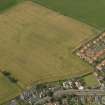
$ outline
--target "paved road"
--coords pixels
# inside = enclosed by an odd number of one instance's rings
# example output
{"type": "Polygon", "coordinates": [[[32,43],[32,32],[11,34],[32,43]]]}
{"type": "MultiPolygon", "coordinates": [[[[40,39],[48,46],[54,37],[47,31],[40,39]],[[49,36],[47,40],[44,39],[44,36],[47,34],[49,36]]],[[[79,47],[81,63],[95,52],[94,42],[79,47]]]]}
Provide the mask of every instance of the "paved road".
{"type": "Polygon", "coordinates": [[[64,95],[76,95],[81,96],[79,95],[88,96],[95,96],[93,95],[100,96],[105,96],[105,90],[94,90],[96,89],[92,90],[80,90],[71,89],[67,90],[61,90],[57,91],[54,93],[54,97],[60,97],[64,95]]]}
{"type": "MultiPolygon", "coordinates": [[[[62,97],[64,95],[71,95],[84,96],[105,96],[105,90],[94,90],[96,89],[92,90],[78,90],[74,89],[70,89],[68,90],[59,90],[55,92],[54,91],[53,97],[58,98],[62,97]]],[[[45,102],[50,100],[52,98],[50,97],[46,97],[42,99],[41,99],[34,104],[36,105],[37,104],[41,104],[45,103],[45,102]]]]}
{"type": "Polygon", "coordinates": [[[51,97],[46,97],[42,99],[41,99],[34,104],[35,105],[40,104],[44,104],[46,102],[51,100],[51,97]]]}

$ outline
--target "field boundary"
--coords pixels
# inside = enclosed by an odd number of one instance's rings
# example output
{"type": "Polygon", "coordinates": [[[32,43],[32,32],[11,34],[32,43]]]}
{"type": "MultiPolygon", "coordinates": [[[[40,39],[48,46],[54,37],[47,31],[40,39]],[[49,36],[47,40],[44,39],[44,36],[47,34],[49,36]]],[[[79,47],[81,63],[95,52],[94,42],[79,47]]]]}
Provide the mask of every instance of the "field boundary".
{"type": "Polygon", "coordinates": [[[48,6],[45,5],[38,2],[39,1],[30,0],[33,2],[43,6],[44,7],[56,12],[64,16],[69,17],[76,20],[81,22],[82,23],[87,24],[87,25],[92,27],[100,31],[101,31],[105,30],[104,28],[100,28],[96,25],[90,24],[82,20],[78,19],[77,19],[71,15],[71,16],[66,15],[58,11],[48,7],[48,6]]]}

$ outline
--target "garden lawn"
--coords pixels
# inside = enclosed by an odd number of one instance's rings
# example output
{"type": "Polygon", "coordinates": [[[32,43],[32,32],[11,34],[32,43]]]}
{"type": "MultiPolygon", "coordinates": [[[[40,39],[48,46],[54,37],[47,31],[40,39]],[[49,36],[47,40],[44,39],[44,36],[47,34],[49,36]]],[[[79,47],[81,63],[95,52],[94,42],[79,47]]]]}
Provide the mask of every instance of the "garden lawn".
{"type": "Polygon", "coordinates": [[[89,75],[85,77],[84,76],[84,80],[86,84],[88,87],[92,87],[99,86],[99,83],[95,75],[91,74],[92,75],[89,75]]]}

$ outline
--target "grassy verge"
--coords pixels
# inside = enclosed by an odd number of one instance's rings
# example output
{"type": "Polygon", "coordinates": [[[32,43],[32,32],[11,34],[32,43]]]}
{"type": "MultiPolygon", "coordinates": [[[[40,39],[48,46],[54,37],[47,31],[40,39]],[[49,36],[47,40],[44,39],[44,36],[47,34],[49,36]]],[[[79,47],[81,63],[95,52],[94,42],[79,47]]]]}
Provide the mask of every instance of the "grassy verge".
{"type": "Polygon", "coordinates": [[[91,75],[89,75],[83,78],[85,82],[88,87],[94,87],[99,85],[98,81],[96,77],[96,75],[95,77],[92,73],[91,75]]]}

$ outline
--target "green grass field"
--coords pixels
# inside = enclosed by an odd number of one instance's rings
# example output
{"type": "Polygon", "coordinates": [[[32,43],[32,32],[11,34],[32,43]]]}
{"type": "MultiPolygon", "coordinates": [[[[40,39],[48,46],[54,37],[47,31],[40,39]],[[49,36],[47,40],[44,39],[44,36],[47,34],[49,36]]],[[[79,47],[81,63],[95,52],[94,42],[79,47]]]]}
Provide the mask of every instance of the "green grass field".
{"type": "Polygon", "coordinates": [[[20,90],[15,84],[13,84],[8,80],[1,74],[0,74],[0,105],[1,105],[1,103],[2,103],[10,99],[15,97],[17,95],[19,95],[17,94],[21,91],[20,90]]]}
{"type": "Polygon", "coordinates": [[[99,86],[99,83],[95,75],[91,74],[92,75],[89,75],[83,78],[85,82],[88,87],[92,87],[99,86]]]}
{"type": "Polygon", "coordinates": [[[15,5],[21,1],[24,1],[22,0],[0,0],[0,12],[4,12],[2,11],[6,10],[15,5]]]}
{"type": "Polygon", "coordinates": [[[104,19],[105,15],[104,11],[105,9],[105,1],[103,0],[34,0],[32,1],[36,1],[35,2],[47,7],[60,13],[67,16],[72,17],[78,20],[86,23],[95,27],[99,29],[102,29],[102,31],[105,27],[105,17],[104,19]]]}

